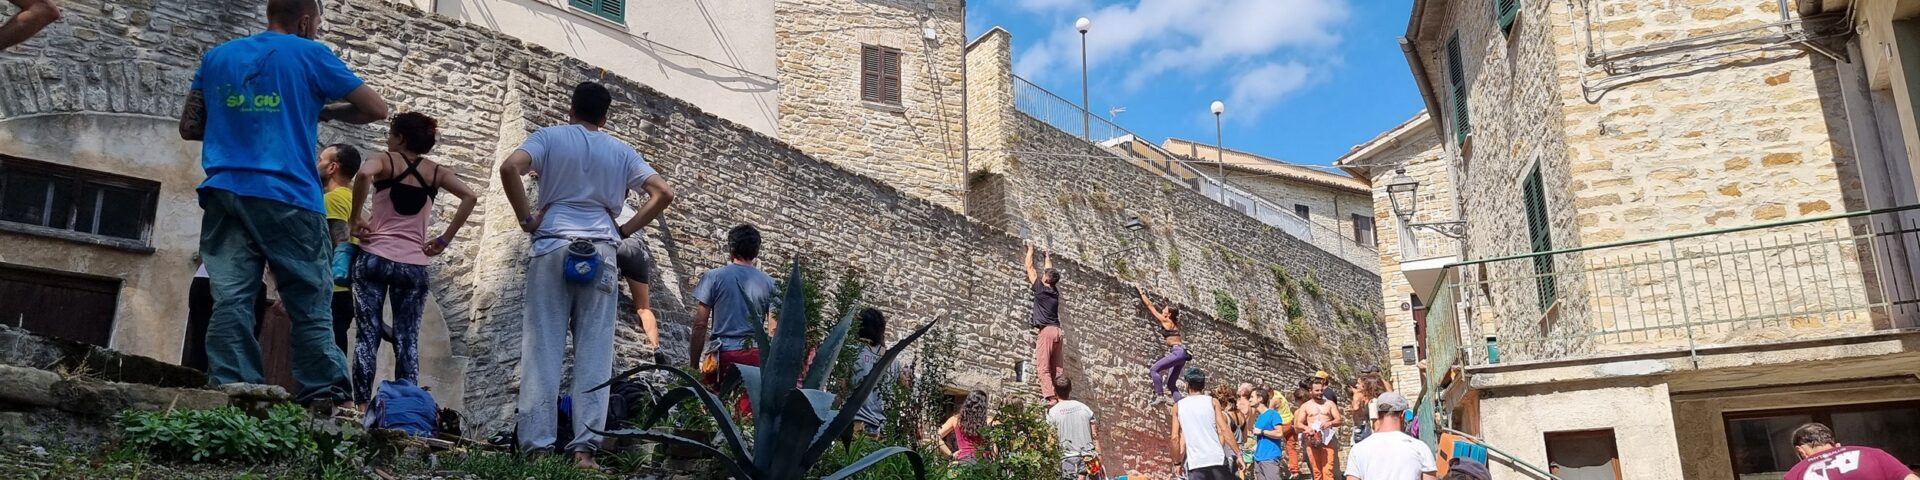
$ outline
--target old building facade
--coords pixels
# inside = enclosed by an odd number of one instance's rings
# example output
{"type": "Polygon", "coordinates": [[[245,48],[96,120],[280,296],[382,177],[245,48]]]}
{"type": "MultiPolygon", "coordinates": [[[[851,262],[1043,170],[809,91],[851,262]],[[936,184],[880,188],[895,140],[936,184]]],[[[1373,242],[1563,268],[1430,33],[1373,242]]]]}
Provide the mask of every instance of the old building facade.
{"type": "MultiPolygon", "coordinates": [[[[1226,181],[1232,186],[1246,191],[1305,221],[1309,226],[1306,240],[1337,255],[1363,259],[1375,256],[1376,239],[1372,200],[1367,182],[1339,171],[1329,171],[1298,165],[1259,155],[1227,148],[1224,159],[1212,143],[1170,137],[1159,144],[1164,150],[1187,158],[1203,171],[1216,166],[1224,168],[1226,181]]],[[[1359,260],[1360,265],[1371,267],[1369,260],[1359,260]]]]}
{"type": "Polygon", "coordinates": [[[1766,447],[1800,422],[1820,419],[1861,440],[1920,456],[1920,446],[1878,436],[1849,422],[1900,423],[1920,412],[1913,341],[1911,215],[1883,210],[1912,204],[1908,159],[1860,139],[1876,127],[1861,56],[1847,54],[1859,42],[1839,15],[1784,2],[1735,0],[1530,2],[1417,0],[1403,45],[1429,107],[1465,229],[1458,260],[1413,270],[1403,257],[1402,273],[1425,302],[1425,400],[1443,425],[1469,434],[1515,457],[1496,466],[1495,478],[1524,478],[1535,465],[1624,478],[1722,478],[1777,474],[1797,460],[1766,447]]]}
{"type": "Polygon", "coordinates": [[[1453,188],[1453,172],[1428,114],[1422,113],[1354,148],[1332,163],[1357,177],[1370,179],[1372,217],[1377,225],[1382,307],[1381,320],[1385,327],[1389,364],[1384,369],[1396,390],[1411,397],[1420,393],[1422,383],[1417,365],[1427,357],[1422,336],[1427,307],[1401,270],[1402,262],[1442,259],[1456,256],[1459,248],[1457,240],[1446,235],[1443,225],[1460,219],[1453,188]],[[1398,215],[1387,190],[1391,184],[1415,181],[1417,201],[1402,207],[1410,212],[1404,217],[1398,215]],[[1434,224],[1430,227],[1414,228],[1409,224],[1434,224]]]}

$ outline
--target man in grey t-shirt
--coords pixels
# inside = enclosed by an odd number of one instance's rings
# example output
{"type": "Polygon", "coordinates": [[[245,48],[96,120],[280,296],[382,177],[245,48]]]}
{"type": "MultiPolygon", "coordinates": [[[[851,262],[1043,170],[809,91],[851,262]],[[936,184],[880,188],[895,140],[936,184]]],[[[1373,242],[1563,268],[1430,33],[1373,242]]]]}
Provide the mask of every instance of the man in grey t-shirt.
{"type": "Polygon", "coordinates": [[[612,99],[605,87],[588,81],[575,88],[570,113],[572,124],[538,129],[500,166],[500,176],[507,199],[523,230],[534,234],[527,264],[521,351],[523,372],[518,401],[518,448],[528,451],[562,448],[573,453],[577,466],[599,468],[593,457],[602,439],[593,430],[604,430],[609,391],[587,391],[611,378],[618,297],[615,243],[655,219],[672,202],[673,190],[630,145],[602,131],[612,99]],[[558,398],[569,333],[573,338],[572,406],[573,438],[557,439],[558,398]],[[613,214],[623,207],[628,190],[647,194],[646,202],[632,218],[617,226],[613,214]],[[538,171],[541,188],[537,205],[530,207],[522,176],[538,171]]]}
{"type": "MultiPolygon", "coordinates": [[[[724,395],[730,392],[739,374],[734,365],[760,366],[760,348],[750,342],[755,321],[765,321],[774,287],[773,279],[753,265],[761,249],[760,231],[751,225],[739,225],[729,231],[727,240],[730,263],[703,275],[693,294],[698,303],[692,322],[689,350],[696,368],[700,367],[703,354],[711,347],[717,368],[710,372],[703,372],[702,382],[724,395]]],[[[750,412],[750,403],[743,400],[738,408],[743,412],[750,412]]]]}
{"type": "Polygon", "coordinates": [[[1087,405],[1071,398],[1072,384],[1068,376],[1058,375],[1053,380],[1054,389],[1059,401],[1048,410],[1046,420],[1054,429],[1063,457],[1060,466],[1060,479],[1065,480],[1085,480],[1093,477],[1085,474],[1090,461],[1098,457],[1098,450],[1095,440],[1097,433],[1094,424],[1095,415],[1087,405]]]}

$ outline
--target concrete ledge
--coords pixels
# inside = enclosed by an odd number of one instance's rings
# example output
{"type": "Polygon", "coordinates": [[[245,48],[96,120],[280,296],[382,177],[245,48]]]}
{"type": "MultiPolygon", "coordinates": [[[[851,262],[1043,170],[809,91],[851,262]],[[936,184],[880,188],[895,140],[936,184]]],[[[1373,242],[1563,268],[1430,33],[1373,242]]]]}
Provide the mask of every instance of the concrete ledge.
{"type": "Polygon", "coordinates": [[[108,381],[144,384],[164,387],[187,388],[202,387],[207,384],[207,376],[200,371],[147,357],[126,354],[113,350],[64,339],[40,335],[21,329],[0,324],[0,365],[9,365],[33,369],[60,370],[84,374],[88,377],[108,381]]]}

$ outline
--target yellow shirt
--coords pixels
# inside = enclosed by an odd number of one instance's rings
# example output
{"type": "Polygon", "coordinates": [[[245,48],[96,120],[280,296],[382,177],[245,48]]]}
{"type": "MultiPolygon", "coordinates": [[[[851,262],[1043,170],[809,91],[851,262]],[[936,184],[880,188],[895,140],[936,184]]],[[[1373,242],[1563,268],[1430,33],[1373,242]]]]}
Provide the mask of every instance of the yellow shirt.
{"type": "MultiPolygon", "coordinates": [[[[345,223],[349,221],[352,210],[352,189],[345,187],[339,187],[324,193],[325,217],[329,222],[336,220],[345,223]]],[[[335,286],[333,292],[343,292],[349,289],[344,286],[335,286]]],[[[349,241],[354,244],[358,244],[358,241],[349,237],[349,241]]]]}

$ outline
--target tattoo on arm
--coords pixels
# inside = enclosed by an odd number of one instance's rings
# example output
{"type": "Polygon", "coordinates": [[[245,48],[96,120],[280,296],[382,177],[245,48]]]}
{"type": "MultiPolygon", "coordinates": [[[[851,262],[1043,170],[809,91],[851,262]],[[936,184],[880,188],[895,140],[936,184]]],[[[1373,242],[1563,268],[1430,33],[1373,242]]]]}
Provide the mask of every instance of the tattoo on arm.
{"type": "Polygon", "coordinates": [[[349,231],[348,222],[336,219],[327,221],[330,230],[330,234],[334,245],[337,246],[341,243],[348,241],[349,231]]]}
{"type": "Polygon", "coordinates": [[[182,109],[179,127],[179,134],[183,140],[194,141],[201,141],[204,137],[207,110],[202,90],[193,90],[188,93],[182,109]]]}

